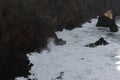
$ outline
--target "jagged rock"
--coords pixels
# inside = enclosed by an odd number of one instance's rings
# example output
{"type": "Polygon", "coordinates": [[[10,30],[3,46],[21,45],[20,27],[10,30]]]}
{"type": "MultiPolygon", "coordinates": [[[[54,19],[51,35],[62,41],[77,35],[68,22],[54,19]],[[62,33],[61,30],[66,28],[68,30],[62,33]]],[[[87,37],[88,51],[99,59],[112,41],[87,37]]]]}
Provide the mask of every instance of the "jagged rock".
{"type": "Polygon", "coordinates": [[[15,80],[12,78],[14,78],[18,76],[25,76],[27,75],[30,68],[30,66],[28,66],[29,61],[27,60],[26,53],[33,52],[31,51],[36,51],[42,48],[42,49],[46,47],[48,38],[51,37],[55,38],[55,42],[57,45],[61,44],[65,44],[66,42],[62,40],[57,38],[56,33],[55,35],[54,30],[61,30],[66,27],[66,29],[72,29],[76,27],[80,22],[81,24],[95,15],[95,16],[99,13],[103,13],[108,6],[109,4],[111,7],[111,2],[115,11],[116,9],[116,14],[120,14],[120,11],[118,7],[119,5],[116,6],[115,3],[119,3],[120,0],[117,0],[112,3],[113,0],[103,0],[105,1],[97,0],[0,0],[0,64],[0,74],[1,80],[15,80]],[[13,61],[19,61],[20,59],[20,64],[15,64],[17,63],[13,61]],[[19,67],[21,71],[17,71],[16,69],[19,69],[19,67]],[[23,58],[24,62],[21,61],[23,58]],[[62,25],[62,27],[58,27],[62,25]],[[20,56],[20,58],[18,57],[16,56],[20,56]],[[9,72],[7,71],[9,68],[9,72]],[[12,66],[10,65],[13,64],[12,66]]]}
{"type": "Polygon", "coordinates": [[[28,75],[32,74],[28,71],[31,69],[32,65],[29,61],[26,55],[24,54],[19,54],[15,53],[17,54],[10,54],[5,57],[5,61],[2,61],[2,66],[0,66],[1,69],[2,67],[2,71],[0,71],[1,73],[0,72],[1,80],[13,80],[17,77],[23,77],[23,76],[27,78],[28,76],[28,75]]]}
{"type": "Polygon", "coordinates": [[[52,0],[54,1],[46,0],[19,0],[21,1],[15,0],[11,0],[13,1],[7,0],[1,0],[0,3],[0,17],[1,19],[1,14],[4,9],[7,9],[7,13],[13,14],[15,17],[17,22],[24,21],[22,20],[28,19],[28,20],[34,17],[34,13],[38,14],[40,18],[45,20],[47,24],[49,24],[53,29],[54,30],[61,30],[61,28],[58,28],[62,25],[67,26],[75,28],[79,23],[81,24],[85,22],[89,19],[95,16],[101,15],[104,11],[105,12],[109,7],[110,9],[112,4],[112,9],[115,13],[115,15],[119,15],[120,13],[120,9],[118,8],[120,5],[115,5],[118,3],[120,3],[120,1],[118,0],[115,1],[111,0],[103,0],[105,1],[97,0],[85,0],[87,1],[79,0],[61,0],[52,0]],[[19,7],[20,6],[22,7],[19,7]]]}
{"type": "Polygon", "coordinates": [[[0,74],[1,80],[13,80],[17,77],[28,77],[26,76],[30,75],[29,71],[31,68],[32,64],[30,64],[30,63],[26,55],[26,54],[35,51],[39,51],[37,50],[43,49],[47,47],[48,39],[49,38],[54,38],[58,43],[59,44],[63,45],[63,44],[62,40],[57,37],[55,33],[49,25],[44,22],[44,21],[39,18],[35,17],[35,18],[28,21],[27,20],[22,22],[18,22],[16,23],[13,17],[15,16],[5,13],[6,14],[2,15],[2,18],[0,22],[0,56],[0,74]]]}
{"type": "MultiPolygon", "coordinates": [[[[34,51],[38,51],[47,47],[49,37],[50,38],[54,38],[57,44],[63,45],[66,42],[58,38],[53,29],[49,24],[34,11],[35,10],[32,2],[29,1],[31,0],[20,0],[22,1],[16,0],[11,1],[7,0],[5,0],[3,1],[6,5],[5,8],[4,5],[1,8],[3,7],[3,9],[0,10],[0,64],[0,76],[1,80],[13,80],[17,77],[26,77],[31,74],[29,72],[29,71],[31,68],[32,64],[30,64],[30,63],[26,55],[26,54],[34,51]],[[7,6],[7,9],[6,7],[7,6]]],[[[0,2],[2,2],[1,0],[0,2]]]]}
{"type": "Polygon", "coordinates": [[[87,45],[84,46],[87,47],[96,47],[100,45],[105,45],[110,44],[105,40],[103,39],[105,38],[100,38],[99,40],[94,43],[91,43],[87,45]]]}
{"type": "Polygon", "coordinates": [[[111,32],[117,32],[118,31],[118,27],[115,23],[115,19],[113,17],[112,13],[109,11],[107,11],[104,15],[99,17],[98,20],[97,25],[95,26],[100,27],[108,27],[109,28],[111,32]]]}
{"type": "Polygon", "coordinates": [[[57,39],[53,42],[57,45],[62,45],[66,44],[66,41],[65,41],[61,39],[57,39]]]}

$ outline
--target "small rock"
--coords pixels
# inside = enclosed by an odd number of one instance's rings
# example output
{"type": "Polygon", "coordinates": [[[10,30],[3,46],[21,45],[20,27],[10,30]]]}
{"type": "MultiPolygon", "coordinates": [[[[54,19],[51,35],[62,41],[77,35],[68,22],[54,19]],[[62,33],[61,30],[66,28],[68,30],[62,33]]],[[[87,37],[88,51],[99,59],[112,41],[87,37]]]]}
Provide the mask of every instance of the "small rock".
{"type": "Polygon", "coordinates": [[[96,47],[100,45],[105,45],[109,44],[106,40],[105,41],[103,37],[101,38],[97,41],[95,43],[91,43],[87,45],[84,46],[86,47],[96,47]]]}
{"type": "Polygon", "coordinates": [[[65,41],[61,39],[57,39],[53,42],[57,45],[62,45],[66,44],[66,41],[65,41]]]}
{"type": "Polygon", "coordinates": [[[84,58],[81,58],[81,60],[84,60],[84,58]]]}

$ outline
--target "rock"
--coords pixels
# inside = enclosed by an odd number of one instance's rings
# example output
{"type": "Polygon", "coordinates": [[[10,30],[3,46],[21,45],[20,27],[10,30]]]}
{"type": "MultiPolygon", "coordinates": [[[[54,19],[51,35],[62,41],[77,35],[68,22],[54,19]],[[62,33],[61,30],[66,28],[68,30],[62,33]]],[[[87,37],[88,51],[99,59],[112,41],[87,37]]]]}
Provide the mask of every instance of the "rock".
{"type": "Polygon", "coordinates": [[[66,41],[65,41],[61,39],[57,39],[53,42],[57,45],[62,45],[66,44],[66,41]]]}
{"type": "MultiPolygon", "coordinates": [[[[47,41],[48,38],[55,38],[55,44],[57,45],[61,45],[66,44],[66,41],[59,39],[56,35],[54,31],[61,30],[65,28],[70,30],[74,28],[79,24],[81,24],[85,22],[95,16],[97,16],[102,13],[109,7],[111,7],[111,2],[112,4],[113,10],[117,13],[115,14],[120,14],[120,12],[119,5],[116,5],[117,2],[118,4],[120,0],[112,1],[114,0],[103,0],[105,1],[97,0],[0,0],[0,64],[0,74],[1,80],[14,80],[15,77],[20,76],[27,76],[32,65],[28,65],[29,61],[26,55],[26,53],[31,53],[29,52],[37,51],[40,49],[44,49],[46,46],[48,42],[47,41]]],[[[110,31],[115,31],[112,27],[110,31]]]]}
{"type": "Polygon", "coordinates": [[[108,27],[109,28],[111,32],[117,32],[118,31],[118,27],[115,23],[115,19],[113,17],[111,12],[110,11],[106,11],[108,12],[104,13],[104,15],[99,17],[98,20],[97,25],[95,26],[100,27],[108,27]]]}
{"type": "Polygon", "coordinates": [[[96,47],[100,45],[105,45],[110,44],[105,40],[103,39],[105,38],[100,38],[99,40],[94,43],[91,43],[87,45],[84,46],[87,47],[96,47]]]}
{"type": "Polygon", "coordinates": [[[62,44],[63,46],[63,43],[61,39],[60,40],[58,38],[55,33],[49,25],[44,22],[44,21],[39,18],[35,17],[33,20],[33,18],[30,20],[25,20],[22,22],[15,22],[14,18],[13,17],[15,16],[5,13],[2,17],[2,18],[0,22],[0,56],[0,74],[1,80],[13,80],[17,77],[28,77],[30,74],[29,70],[31,69],[32,65],[28,59],[29,58],[25,55],[28,53],[40,50],[41,48],[42,50],[47,47],[49,37],[50,38],[55,38],[53,39],[58,40],[58,44],[62,44]]]}
{"type": "Polygon", "coordinates": [[[27,55],[21,54],[23,55],[19,54],[11,54],[5,57],[6,58],[4,62],[3,60],[4,64],[3,62],[2,66],[0,66],[1,69],[2,67],[2,70],[0,74],[1,78],[1,80],[13,80],[17,77],[26,77],[27,79],[28,75],[32,74],[28,71],[32,69],[30,68],[34,65],[32,64],[31,64],[26,56],[27,55]]]}
{"type": "Polygon", "coordinates": [[[89,20],[88,23],[92,23],[93,22],[89,20]]]}
{"type": "Polygon", "coordinates": [[[99,40],[95,42],[95,45],[105,45],[110,44],[105,40],[103,39],[105,38],[100,38],[99,40]]]}
{"type": "Polygon", "coordinates": [[[81,58],[81,60],[84,60],[84,58],[81,58]]]}
{"type": "Polygon", "coordinates": [[[7,9],[7,13],[14,15],[15,21],[18,22],[22,21],[22,22],[27,19],[28,20],[34,17],[34,13],[36,14],[48,24],[54,29],[52,30],[60,30],[62,29],[58,27],[62,25],[65,27],[66,26],[70,26],[65,29],[69,29],[69,27],[71,27],[70,29],[76,28],[75,27],[79,24],[81,24],[85,22],[93,17],[103,14],[109,7],[110,9],[112,4],[112,9],[115,13],[115,15],[119,15],[120,13],[119,4],[117,5],[115,4],[120,3],[120,1],[118,0],[115,1],[111,0],[93,0],[86,1],[80,0],[66,0],[68,1],[62,0],[52,0],[54,1],[46,0],[19,0],[21,1],[15,0],[10,1],[8,0],[4,0],[0,1],[0,17],[1,19],[2,10],[3,12],[6,8],[7,9]]]}

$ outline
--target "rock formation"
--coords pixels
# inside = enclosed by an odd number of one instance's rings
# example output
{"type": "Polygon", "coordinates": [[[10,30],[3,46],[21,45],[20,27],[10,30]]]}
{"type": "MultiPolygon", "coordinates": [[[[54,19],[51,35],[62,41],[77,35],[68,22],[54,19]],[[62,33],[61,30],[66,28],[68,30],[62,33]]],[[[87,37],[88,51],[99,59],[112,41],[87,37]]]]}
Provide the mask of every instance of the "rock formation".
{"type": "Polygon", "coordinates": [[[96,47],[100,45],[105,45],[110,44],[105,40],[103,39],[105,38],[100,38],[99,40],[94,43],[91,43],[87,45],[84,46],[87,47],[96,47]]]}
{"type": "Polygon", "coordinates": [[[113,16],[111,11],[110,10],[106,12],[105,11],[104,15],[99,17],[98,20],[97,25],[95,26],[100,27],[109,27],[111,32],[117,32],[118,31],[118,27],[115,23],[115,20],[113,16]]]}
{"type": "Polygon", "coordinates": [[[27,58],[26,53],[27,53],[40,50],[46,47],[48,38],[52,37],[55,38],[55,44],[65,44],[66,42],[60,39],[58,39],[54,31],[61,30],[64,28],[68,29],[72,29],[76,27],[78,25],[83,23],[84,22],[89,21],[92,17],[100,15],[106,10],[108,10],[108,8],[111,8],[115,14],[116,15],[120,14],[120,12],[119,5],[116,5],[116,3],[120,3],[120,0],[71,0],[1,0],[0,3],[0,64],[0,74],[1,80],[14,80],[15,77],[20,76],[24,76],[26,77],[29,73],[30,75],[29,71],[32,65],[29,65],[29,61],[27,58]]]}
{"type": "Polygon", "coordinates": [[[55,44],[60,45],[62,45],[66,43],[66,42],[61,39],[58,38],[52,28],[42,19],[36,14],[38,13],[30,13],[33,11],[29,10],[29,6],[27,10],[29,11],[29,12],[26,12],[21,9],[22,8],[27,5],[22,6],[23,3],[20,3],[19,0],[13,0],[6,4],[7,8],[4,8],[1,13],[0,22],[0,64],[0,74],[1,80],[13,80],[17,77],[22,77],[22,76],[26,77],[31,74],[29,72],[29,71],[31,68],[32,64],[30,64],[30,63],[26,55],[26,54],[34,51],[38,51],[42,50],[47,47],[48,39],[50,38],[54,38],[55,40],[55,44]]]}

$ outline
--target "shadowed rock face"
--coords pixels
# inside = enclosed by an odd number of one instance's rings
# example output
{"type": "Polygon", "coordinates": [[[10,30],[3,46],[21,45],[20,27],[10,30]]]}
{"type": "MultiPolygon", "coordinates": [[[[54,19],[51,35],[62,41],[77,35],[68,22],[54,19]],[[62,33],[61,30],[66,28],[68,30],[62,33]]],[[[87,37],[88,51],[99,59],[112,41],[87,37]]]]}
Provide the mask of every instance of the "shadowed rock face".
{"type": "Polygon", "coordinates": [[[117,7],[120,7],[118,3],[120,3],[120,1],[118,0],[112,1],[114,0],[51,0],[53,1],[47,0],[14,0],[12,1],[6,0],[2,1],[1,0],[0,6],[3,6],[1,7],[0,8],[0,13],[1,15],[3,11],[5,11],[10,14],[13,15],[14,15],[15,21],[16,22],[22,22],[27,20],[31,20],[36,15],[42,19],[42,20],[46,20],[44,21],[55,30],[57,30],[60,28],[58,27],[64,26],[66,29],[73,28],[79,24],[84,22],[92,17],[96,16],[101,15],[105,12],[110,9],[112,9],[115,15],[119,15],[120,13],[120,9],[117,7]]]}
{"type": "Polygon", "coordinates": [[[118,27],[115,22],[115,17],[113,15],[111,10],[108,11],[104,13],[104,15],[99,17],[98,20],[97,24],[95,25],[98,27],[108,27],[109,28],[111,32],[117,32],[118,31],[118,27]]]}
{"type": "Polygon", "coordinates": [[[103,15],[104,16],[100,16],[98,19],[97,25],[95,26],[100,27],[108,27],[109,28],[111,32],[117,32],[118,31],[118,27],[115,23],[115,19],[111,19],[103,15]]]}
{"type": "Polygon", "coordinates": [[[55,33],[49,27],[45,22],[38,18],[32,20],[19,23],[15,23],[11,16],[3,16],[3,21],[2,19],[0,26],[1,24],[0,35],[0,64],[0,74],[1,80],[14,80],[14,78],[19,76],[19,77],[23,76],[26,77],[30,74],[29,71],[31,69],[32,63],[31,65],[26,55],[28,53],[35,51],[39,51],[47,47],[48,38],[55,38],[56,40],[58,39],[55,33]],[[42,28],[41,26],[42,24],[42,28]]]}
{"type": "Polygon", "coordinates": [[[41,49],[45,48],[46,47],[48,38],[52,37],[55,38],[55,43],[58,44],[65,44],[66,42],[60,39],[59,40],[54,32],[56,30],[58,30],[64,28],[68,29],[72,29],[80,23],[80,24],[84,22],[97,15],[100,15],[110,8],[111,9],[115,12],[115,15],[119,15],[120,11],[118,7],[120,6],[120,5],[115,5],[120,2],[120,0],[114,0],[116,1],[110,0],[1,0],[0,3],[0,64],[0,74],[1,80],[13,80],[15,77],[20,76],[24,76],[26,77],[29,73],[30,75],[29,71],[32,65],[27,65],[29,64],[29,60],[27,58],[26,53],[27,53],[41,49]]]}

